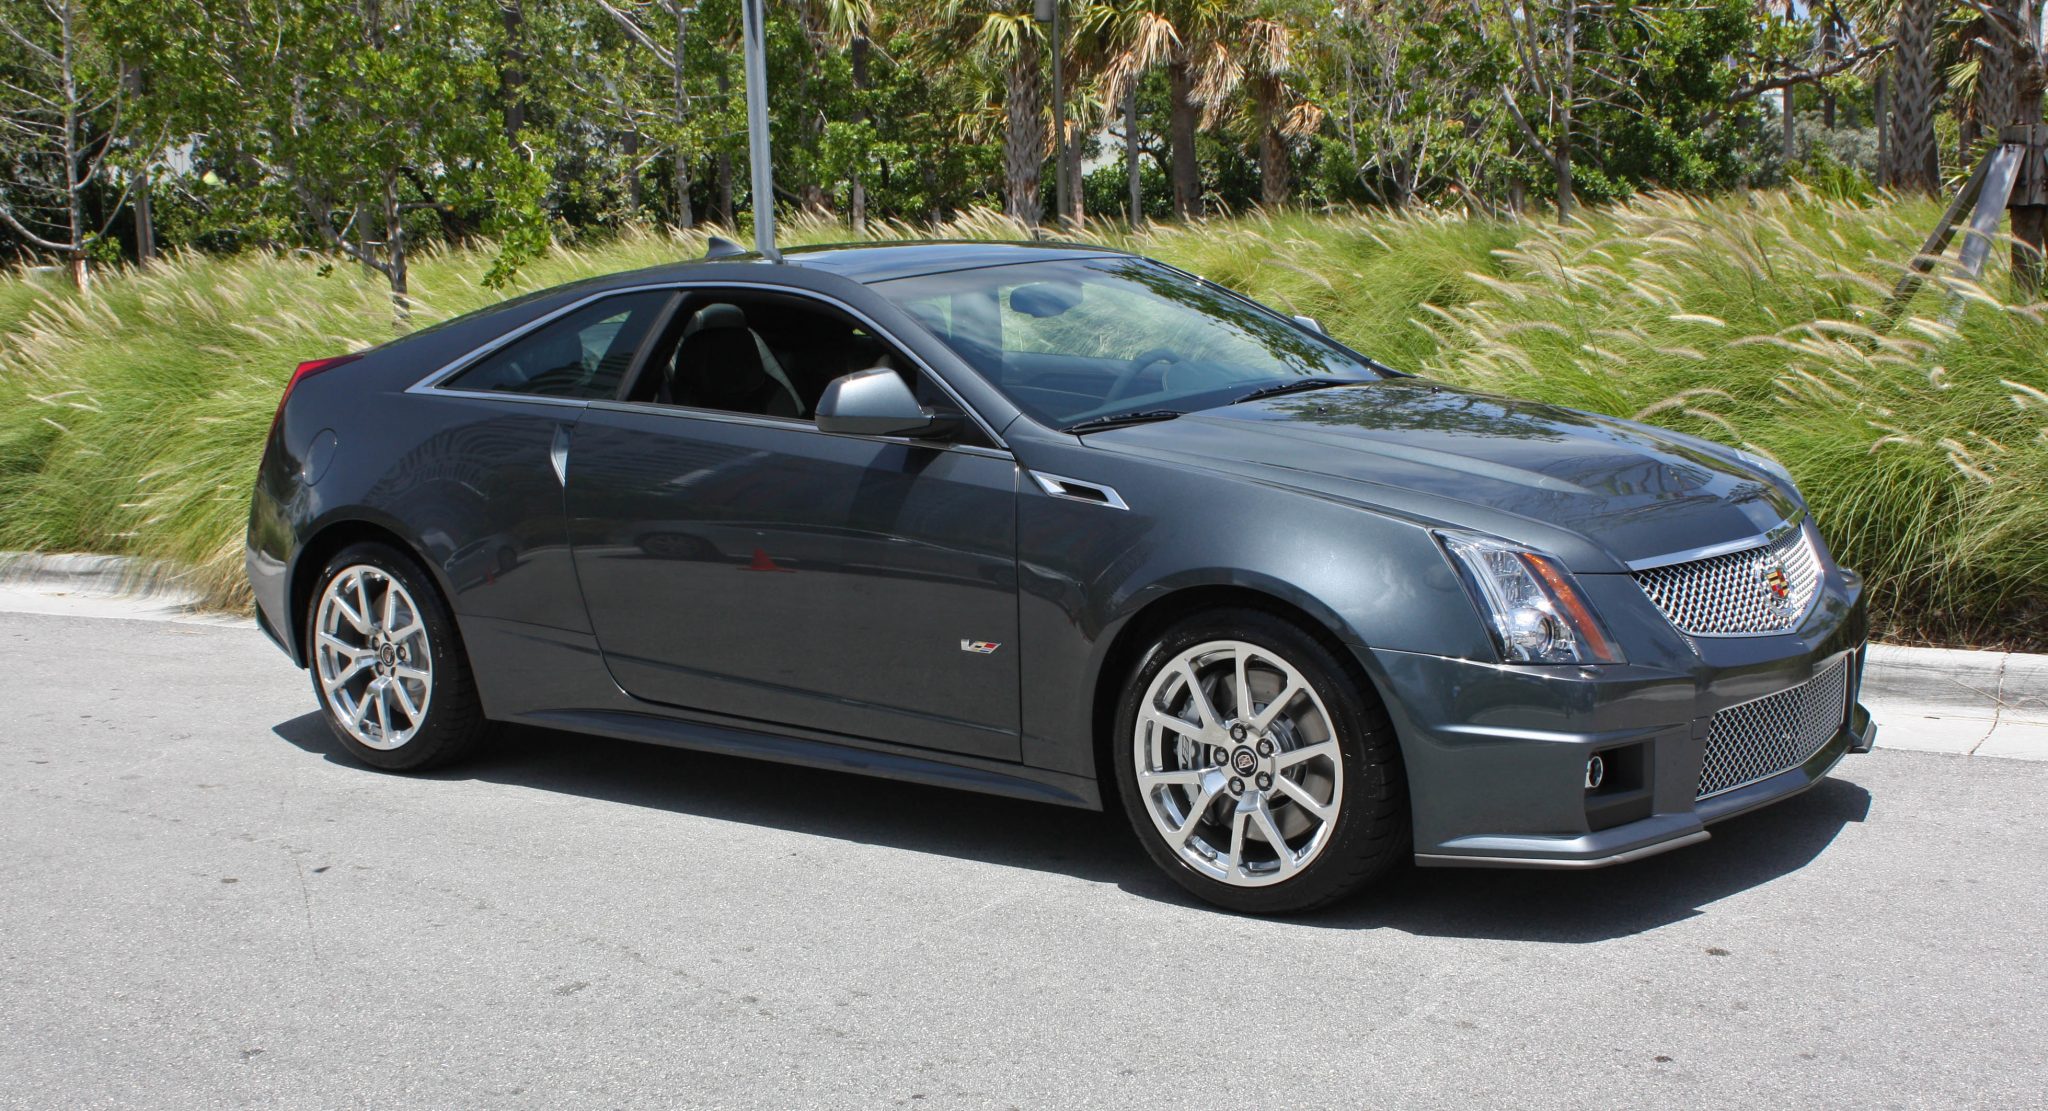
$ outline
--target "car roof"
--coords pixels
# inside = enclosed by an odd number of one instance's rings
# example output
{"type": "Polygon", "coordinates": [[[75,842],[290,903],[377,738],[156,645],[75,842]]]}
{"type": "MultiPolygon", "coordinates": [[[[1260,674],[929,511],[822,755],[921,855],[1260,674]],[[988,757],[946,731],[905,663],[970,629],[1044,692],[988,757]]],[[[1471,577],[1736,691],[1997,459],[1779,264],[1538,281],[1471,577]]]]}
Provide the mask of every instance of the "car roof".
{"type": "MultiPolygon", "coordinates": [[[[909,277],[1039,261],[1128,256],[1128,252],[1100,246],[1060,242],[918,241],[911,242],[832,244],[789,248],[782,252],[784,265],[867,284],[909,277]]],[[[755,252],[742,252],[717,258],[684,261],[572,283],[550,293],[590,287],[614,287],[635,282],[717,278],[742,282],[773,281],[777,271],[788,273],[755,252]]]]}

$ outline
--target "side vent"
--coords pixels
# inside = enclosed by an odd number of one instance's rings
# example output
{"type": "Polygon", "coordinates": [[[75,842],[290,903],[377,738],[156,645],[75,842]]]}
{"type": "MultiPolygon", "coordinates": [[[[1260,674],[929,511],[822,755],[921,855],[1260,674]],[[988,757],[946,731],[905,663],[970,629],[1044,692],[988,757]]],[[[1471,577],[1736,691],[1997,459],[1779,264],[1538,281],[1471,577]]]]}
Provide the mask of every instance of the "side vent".
{"type": "Polygon", "coordinates": [[[1034,471],[1031,475],[1044,492],[1052,496],[1118,510],[1128,510],[1129,506],[1120,496],[1114,488],[1047,473],[1034,471]]]}
{"type": "Polygon", "coordinates": [[[711,236],[707,241],[707,248],[704,260],[715,260],[743,256],[750,252],[731,240],[718,236],[711,236]]]}

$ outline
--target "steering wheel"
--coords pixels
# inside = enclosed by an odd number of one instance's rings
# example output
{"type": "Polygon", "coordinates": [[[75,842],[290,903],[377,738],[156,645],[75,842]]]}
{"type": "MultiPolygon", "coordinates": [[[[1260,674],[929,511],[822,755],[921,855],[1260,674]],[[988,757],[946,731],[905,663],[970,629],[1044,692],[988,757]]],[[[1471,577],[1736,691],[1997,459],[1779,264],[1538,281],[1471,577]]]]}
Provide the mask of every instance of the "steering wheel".
{"type": "Polygon", "coordinates": [[[1162,347],[1156,347],[1140,353],[1131,359],[1126,369],[1120,373],[1104,398],[1105,403],[1119,400],[1129,393],[1144,371],[1156,363],[1173,363],[1182,361],[1182,356],[1170,349],[1162,347]]]}

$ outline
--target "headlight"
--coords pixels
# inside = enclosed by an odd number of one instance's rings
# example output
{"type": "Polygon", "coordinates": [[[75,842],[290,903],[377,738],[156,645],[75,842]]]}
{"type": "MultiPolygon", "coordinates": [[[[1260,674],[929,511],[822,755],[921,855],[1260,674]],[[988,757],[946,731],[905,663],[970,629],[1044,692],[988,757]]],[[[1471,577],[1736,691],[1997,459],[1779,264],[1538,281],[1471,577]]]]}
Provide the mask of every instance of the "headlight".
{"type": "Polygon", "coordinates": [[[1470,533],[1437,533],[1438,538],[1452,558],[1482,614],[1487,618],[1503,661],[1546,664],[1620,663],[1624,659],[1604,629],[1569,572],[1554,558],[1491,538],[1470,533]]]}

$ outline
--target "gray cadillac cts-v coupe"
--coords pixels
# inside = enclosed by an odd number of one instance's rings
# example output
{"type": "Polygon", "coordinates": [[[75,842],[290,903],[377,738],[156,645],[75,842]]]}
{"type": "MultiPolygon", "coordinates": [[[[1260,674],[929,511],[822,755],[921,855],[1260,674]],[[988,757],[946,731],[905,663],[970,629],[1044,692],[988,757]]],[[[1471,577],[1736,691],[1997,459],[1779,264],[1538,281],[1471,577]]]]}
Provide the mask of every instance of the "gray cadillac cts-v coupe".
{"type": "Polygon", "coordinates": [[[1673,431],[1446,386],[1384,367],[1295,319],[1167,265],[1107,249],[1061,244],[929,243],[792,250],[777,262],[720,244],[709,259],[584,282],[517,299],[362,353],[300,365],[280,403],[256,483],[246,560],[264,630],[304,667],[343,749],[378,769],[415,770],[457,758],[503,721],[730,753],[1088,807],[1119,801],[1155,861],[1196,896],[1245,912],[1299,911],[1351,893],[1406,857],[1424,865],[1583,867],[1630,861],[1706,839],[1708,824],[1803,791],[1876,731],[1857,699],[1867,626],[1860,578],[1835,564],[1789,475],[1771,461],[1673,431]]]}

